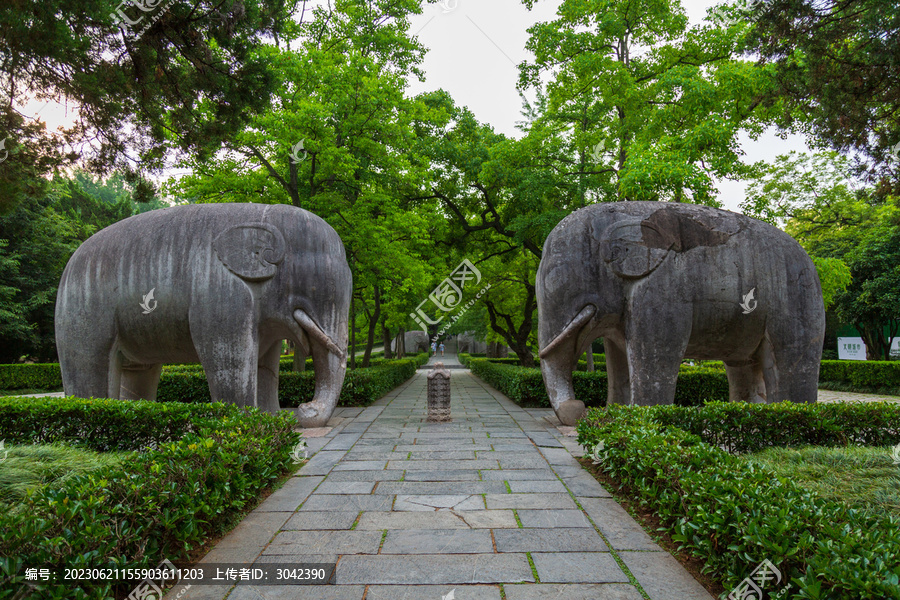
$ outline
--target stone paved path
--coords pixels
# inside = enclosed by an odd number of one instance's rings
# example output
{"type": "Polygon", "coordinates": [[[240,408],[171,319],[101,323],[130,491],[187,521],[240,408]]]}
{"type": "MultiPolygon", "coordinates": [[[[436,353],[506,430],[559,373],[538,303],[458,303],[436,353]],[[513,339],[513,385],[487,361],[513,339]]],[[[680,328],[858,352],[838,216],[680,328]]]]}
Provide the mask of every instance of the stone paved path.
{"type": "Polygon", "coordinates": [[[501,590],[507,600],[641,600],[708,600],[712,598],[669,554],[661,550],[641,528],[572,457],[580,452],[573,438],[562,435],[550,410],[524,410],[464,370],[452,370],[452,423],[425,423],[426,371],[420,370],[410,381],[366,409],[341,409],[322,436],[308,439],[314,456],[299,472],[255,510],[202,560],[206,563],[303,562],[337,562],[336,586],[194,586],[179,598],[185,600],[388,600],[501,600],[501,590]]]}

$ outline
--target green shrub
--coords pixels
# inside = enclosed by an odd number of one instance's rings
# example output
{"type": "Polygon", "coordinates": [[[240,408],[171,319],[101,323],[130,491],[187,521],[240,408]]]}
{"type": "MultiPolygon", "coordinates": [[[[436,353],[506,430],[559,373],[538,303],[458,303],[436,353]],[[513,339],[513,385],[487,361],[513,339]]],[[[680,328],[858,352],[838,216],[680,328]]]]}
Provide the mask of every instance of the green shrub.
{"type": "MultiPolygon", "coordinates": [[[[154,567],[165,558],[178,562],[188,558],[189,551],[222,532],[230,519],[259,495],[259,491],[288,470],[292,462],[291,451],[299,440],[293,414],[270,415],[225,404],[185,405],[138,401],[16,398],[0,398],[0,437],[21,444],[61,442],[105,452],[111,449],[136,451],[114,468],[70,477],[59,487],[43,487],[29,494],[16,512],[0,514],[0,564],[5,580],[0,587],[0,597],[10,597],[24,581],[25,567],[64,568],[141,568],[154,567]]],[[[79,599],[108,597],[113,591],[108,583],[93,581],[62,585],[47,584],[28,598],[79,599]]],[[[132,586],[121,584],[118,593],[132,586]]]]}
{"type": "Polygon", "coordinates": [[[900,387],[900,361],[841,361],[823,360],[820,366],[819,381],[841,382],[862,388],[895,388],[900,387]]]}
{"type": "MultiPolygon", "coordinates": [[[[530,407],[550,407],[549,401],[539,368],[527,368],[497,363],[491,359],[474,359],[466,356],[467,364],[474,374],[496,388],[518,404],[530,407]]],[[[675,401],[676,405],[689,406],[699,405],[706,401],[727,400],[729,396],[727,377],[723,371],[700,367],[686,367],[680,372],[676,388],[675,401]]],[[[575,371],[573,375],[573,385],[576,398],[584,402],[586,406],[606,406],[608,383],[606,371],[597,370],[593,372],[575,371]]]]}
{"type": "Polygon", "coordinates": [[[59,364],[53,363],[43,364],[6,364],[0,365],[0,390],[33,389],[53,389],[62,387],[61,374],[59,364]]]}
{"type": "MultiPolygon", "coordinates": [[[[338,402],[339,406],[367,406],[412,376],[420,365],[428,362],[428,353],[422,353],[403,360],[392,360],[380,359],[378,366],[348,370],[338,402]]],[[[198,370],[177,372],[164,371],[161,375],[157,393],[157,402],[177,402],[202,403],[211,401],[208,384],[202,369],[198,370]]],[[[284,371],[279,372],[279,401],[282,407],[295,407],[312,400],[315,387],[315,373],[311,369],[304,372],[284,371]]]]}
{"type": "MultiPolygon", "coordinates": [[[[705,412],[704,422],[714,423],[717,410],[724,421],[732,417],[721,404],[701,408],[657,407],[613,407],[593,410],[578,425],[578,442],[590,450],[602,440],[599,468],[623,486],[634,500],[653,511],[683,550],[704,561],[704,571],[715,575],[728,590],[738,584],[765,558],[775,564],[793,586],[789,597],[819,600],[900,598],[900,520],[890,517],[877,517],[851,509],[843,504],[822,499],[754,463],[745,462],[695,435],[663,421],[667,413],[705,412]]],[[[774,434],[783,422],[782,407],[775,405],[734,405],[749,413],[760,426],[774,434]]],[[[858,432],[868,431],[867,419],[854,423],[855,411],[845,413],[851,428],[858,432]]],[[[789,406],[789,410],[817,412],[814,406],[789,406]]],[[[899,440],[890,430],[874,436],[899,440]]],[[[839,410],[856,407],[840,404],[839,410]]]]}

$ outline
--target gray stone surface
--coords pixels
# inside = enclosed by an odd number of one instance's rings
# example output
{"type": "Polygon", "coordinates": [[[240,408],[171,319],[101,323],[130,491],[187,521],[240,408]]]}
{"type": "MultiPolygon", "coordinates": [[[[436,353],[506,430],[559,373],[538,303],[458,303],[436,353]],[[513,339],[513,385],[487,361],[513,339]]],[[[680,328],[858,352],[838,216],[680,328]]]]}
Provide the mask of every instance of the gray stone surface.
{"type": "Polygon", "coordinates": [[[395,530],[389,531],[382,548],[381,554],[450,554],[493,553],[493,544],[490,531],[469,529],[461,530],[450,530],[442,529],[424,530],[395,530]]]}
{"type": "Polygon", "coordinates": [[[559,528],[551,529],[525,528],[521,529],[498,530],[494,532],[497,552],[532,552],[538,550],[546,552],[604,552],[609,550],[598,533],[591,528],[559,528]]]}
{"type": "Polygon", "coordinates": [[[518,509],[517,513],[521,522],[524,527],[551,528],[592,527],[592,525],[580,510],[564,509],[556,509],[552,510],[542,509],[518,509]]]}
{"type": "Polygon", "coordinates": [[[362,600],[365,590],[365,585],[318,585],[280,586],[236,586],[235,591],[229,596],[228,600],[362,600]]]}
{"type": "Polygon", "coordinates": [[[726,359],[732,400],[815,402],[825,316],[820,284],[814,264],[797,242],[786,233],[766,223],[736,213],[687,203],[629,202],[595,204],[579,210],[562,220],[548,236],[536,278],[541,367],[551,404],[563,425],[573,425],[585,408],[575,397],[571,379],[575,363],[594,337],[604,337],[609,385],[608,404],[672,404],[682,358],[726,359]]]}
{"type": "Polygon", "coordinates": [[[441,586],[407,585],[390,586],[380,585],[369,586],[366,600],[439,600],[453,592],[453,600],[501,600],[499,586],[477,585],[445,585],[441,586]]]}
{"type": "MultiPolygon", "coordinates": [[[[455,600],[499,599],[502,583],[508,600],[535,598],[637,600],[641,588],[629,583],[612,556],[616,552],[642,546],[649,538],[611,498],[601,497],[602,489],[579,465],[569,463],[550,442],[563,435],[545,418],[547,410],[522,410],[462,369],[452,377],[454,421],[448,424],[429,424],[424,421],[424,372],[376,403],[377,411],[339,409],[332,420],[341,420],[329,437],[317,438],[328,442],[349,428],[358,438],[350,450],[320,450],[305,468],[316,475],[294,477],[207,555],[203,562],[271,563],[338,562],[338,586],[260,587],[271,598],[363,598],[441,598],[454,589],[455,600]],[[611,549],[572,499],[569,489],[611,540],[611,549]],[[499,468],[502,462],[515,460],[541,464],[540,468],[499,468]],[[533,575],[525,553],[531,553],[543,583],[531,583],[533,575]],[[410,469],[410,464],[425,464],[430,468],[410,469]],[[308,493],[298,510],[295,503],[308,493]],[[487,462],[494,468],[479,468],[487,462]]],[[[223,600],[228,589],[212,589],[195,600],[223,600]]],[[[646,547],[662,554],[651,540],[646,547]]],[[[230,599],[247,591],[235,588],[230,599]]],[[[652,581],[654,566],[644,569],[652,581]]]]}
{"type": "Polygon", "coordinates": [[[540,584],[534,585],[520,584],[510,585],[504,586],[507,600],[644,600],[641,595],[632,585],[618,584],[540,584]]]}
{"type": "Polygon", "coordinates": [[[600,498],[583,498],[580,502],[585,512],[594,522],[612,546],[618,550],[658,550],[659,546],[651,538],[630,516],[615,500],[600,498]]]}
{"type": "Polygon", "coordinates": [[[355,531],[283,531],[278,534],[264,551],[263,556],[270,554],[287,554],[296,553],[299,548],[303,553],[314,554],[325,554],[329,553],[344,554],[373,554],[377,552],[381,541],[381,532],[353,530],[355,531]]]}
{"type": "Polygon", "coordinates": [[[337,579],[346,584],[362,583],[377,584],[456,584],[535,581],[525,554],[475,554],[468,555],[347,556],[338,564],[337,579]]]}
{"type": "Polygon", "coordinates": [[[272,494],[257,508],[255,512],[275,512],[292,511],[296,510],[322,481],[324,478],[320,476],[310,476],[308,477],[294,477],[285,482],[283,486],[272,494]]]}
{"type": "Polygon", "coordinates": [[[617,582],[628,583],[628,579],[618,566],[611,554],[607,553],[593,552],[533,552],[531,555],[541,582],[546,583],[612,583],[617,582]]]}
{"type": "Polygon", "coordinates": [[[505,508],[522,509],[577,509],[576,504],[567,493],[514,493],[510,494],[487,494],[485,498],[488,509],[501,509],[505,508]]]}
{"type": "Polygon", "coordinates": [[[667,552],[660,551],[654,552],[631,552],[625,551],[618,554],[652,600],[714,600],[712,596],[667,552]]]}
{"type": "Polygon", "coordinates": [[[341,511],[333,510],[331,511],[300,511],[295,513],[283,526],[283,530],[336,530],[349,529],[356,521],[359,515],[359,511],[341,511]]]}
{"type": "Polygon", "coordinates": [[[340,237],[324,220],[302,209],[287,205],[230,203],[185,205],[150,211],[113,224],[90,237],[72,255],[61,278],[56,304],[55,327],[63,383],[67,396],[155,400],[162,363],[199,362],[205,366],[211,398],[270,411],[280,410],[277,392],[281,341],[287,338],[312,355],[317,374],[314,399],[295,410],[302,427],[323,427],[332,416],[346,371],[348,320],[352,278],[340,237]]]}

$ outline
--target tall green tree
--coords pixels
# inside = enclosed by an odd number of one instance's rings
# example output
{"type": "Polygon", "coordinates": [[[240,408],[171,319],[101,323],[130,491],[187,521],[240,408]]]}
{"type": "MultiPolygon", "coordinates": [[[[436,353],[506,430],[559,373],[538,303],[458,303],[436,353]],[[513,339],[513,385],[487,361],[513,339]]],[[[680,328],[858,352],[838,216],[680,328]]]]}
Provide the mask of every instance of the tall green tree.
{"type": "Polygon", "coordinates": [[[783,101],[783,122],[787,128],[795,126],[809,135],[813,143],[849,153],[857,153],[862,159],[860,166],[880,192],[897,194],[900,183],[900,35],[900,11],[895,0],[770,0],[760,3],[749,51],[761,57],[761,61],[772,65],[777,94],[783,101]]]}
{"type": "MultiPolygon", "coordinates": [[[[562,0],[555,20],[533,26],[526,46],[536,57],[520,66],[519,88],[541,90],[546,82],[546,109],[533,123],[530,133],[547,140],[540,146],[545,162],[553,166],[562,185],[566,185],[579,206],[592,201],[631,200],[661,200],[718,205],[714,178],[742,178],[753,173],[741,160],[738,133],[759,134],[771,119],[772,109],[764,102],[769,96],[770,79],[766,68],[738,58],[750,28],[744,21],[724,21],[721,12],[713,12],[704,24],[691,28],[679,0],[650,1],[562,0]]],[[[530,8],[535,0],[524,0],[530,8]]]]}
{"type": "MultiPolygon", "coordinates": [[[[169,148],[206,155],[241,128],[248,117],[268,107],[274,76],[268,56],[261,51],[271,38],[279,39],[290,28],[298,0],[187,0],[152,2],[119,2],[115,0],[18,0],[0,11],[0,137],[14,150],[11,163],[0,166],[0,193],[10,184],[3,173],[36,171],[45,175],[50,168],[78,160],[84,165],[105,173],[115,166],[125,170],[136,183],[139,197],[152,196],[152,188],[139,173],[164,166],[169,148]],[[32,99],[60,101],[74,108],[78,122],[64,135],[51,136],[17,112],[15,107],[32,99]],[[77,143],[78,154],[66,149],[77,143]]],[[[0,194],[0,206],[23,199],[18,195],[0,194]]]]}

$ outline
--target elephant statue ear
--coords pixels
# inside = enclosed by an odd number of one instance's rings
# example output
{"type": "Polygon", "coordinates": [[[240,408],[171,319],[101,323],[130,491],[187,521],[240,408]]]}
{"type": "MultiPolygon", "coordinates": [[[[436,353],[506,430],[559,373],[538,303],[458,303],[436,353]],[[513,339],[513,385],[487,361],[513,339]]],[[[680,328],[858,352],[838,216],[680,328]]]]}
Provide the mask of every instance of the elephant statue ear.
{"type": "Polygon", "coordinates": [[[664,237],[653,225],[643,221],[636,220],[615,224],[609,227],[603,237],[602,247],[601,251],[605,261],[609,263],[614,273],[623,278],[634,279],[646,276],[658,267],[668,254],[670,247],[661,247],[657,242],[664,237]]]}
{"type": "Polygon", "coordinates": [[[250,223],[232,227],[217,236],[213,243],[213,247],[219,260],[234,274],[248,282],[260,282],[274,277],[278,265],[283,261],[285,252],[285,241],[281,232],[274,226],[263,223],[250,223]]]}

